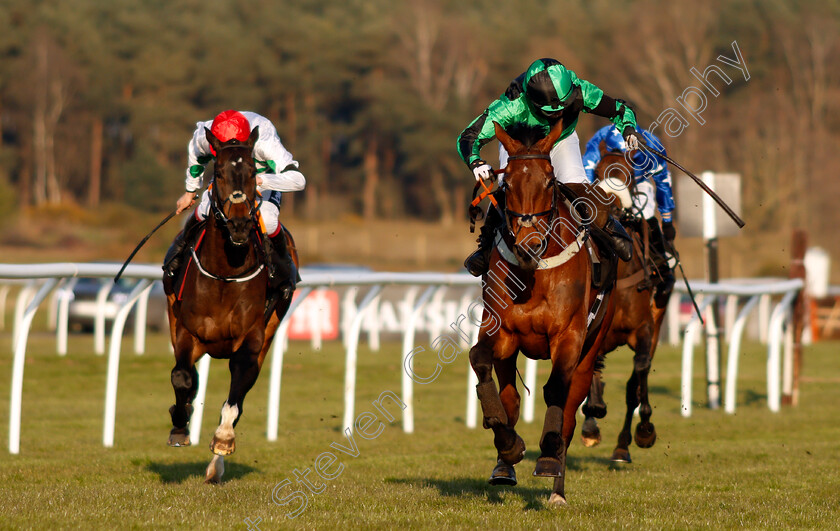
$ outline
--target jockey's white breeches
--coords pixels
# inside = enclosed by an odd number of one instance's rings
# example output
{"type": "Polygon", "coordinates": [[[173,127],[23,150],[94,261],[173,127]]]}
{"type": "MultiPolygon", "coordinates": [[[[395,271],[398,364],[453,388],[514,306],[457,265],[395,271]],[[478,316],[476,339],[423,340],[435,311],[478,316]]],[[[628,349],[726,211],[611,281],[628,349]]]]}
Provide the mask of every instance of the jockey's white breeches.
{"type": "MultiPolygon", "coordinates": [[[[584,170],[580,151],[579,138],[576,132],[572,132],[568,137],[555,144],[552,148],[550,152],[551,163],[554,170],[555,177],[559,182],[566,183],[589,183],[584,170]]],[[[507,164],[508,154],[504,147],[500,143],[499,148],[499,160],[500,168],[504,168],[507,164]]]]}
{"type": "MultiPolygon", "coordinates": [[[[259,209],[260,215],[265,226],[266,234],[270,237],[275,236],[278,231],[279,225],[279,207],[272,202],[263,200],[259,209]]],[[[196,217],[201,220],[205,219],[209,213],[210,207],[210,198],[209,189],[205,189],[200,202],[196,210],[196,217]]]]}
{"type": "Polygon", "coordinates": [[[649,180],[636,181],[635,190],[633,194],[633,201],[635,209],[641,211],[644,218],[649,219],[654,218],[656,210],[655,187],[649,180]]]}

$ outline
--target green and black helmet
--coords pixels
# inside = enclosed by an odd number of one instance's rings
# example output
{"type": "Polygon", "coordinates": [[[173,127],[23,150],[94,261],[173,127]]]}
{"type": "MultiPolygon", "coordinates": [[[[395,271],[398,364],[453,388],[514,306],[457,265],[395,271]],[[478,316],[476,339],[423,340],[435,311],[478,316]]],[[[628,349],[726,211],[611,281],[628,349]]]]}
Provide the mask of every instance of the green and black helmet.
{"type": "Polygon", "coordinates": [[[578,95],[579,87],[573,83],[573,75],[559,61],[549,58],[543,58],[533,62],[526,71],[523,81],[526,95],[536,110],[547,117],[555,115],[570,105],[578,95]]]}

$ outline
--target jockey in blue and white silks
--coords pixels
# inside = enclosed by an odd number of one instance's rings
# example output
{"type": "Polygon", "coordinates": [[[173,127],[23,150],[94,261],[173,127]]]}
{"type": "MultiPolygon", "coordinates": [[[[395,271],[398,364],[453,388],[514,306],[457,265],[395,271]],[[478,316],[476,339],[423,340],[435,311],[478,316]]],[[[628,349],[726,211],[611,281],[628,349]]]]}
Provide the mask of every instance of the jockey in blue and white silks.
{"type": "MultiPolygon", "coordinates": [[[[636,180],[636,193],[633,197],[634,205],[646,219],[654,218],[657,206],[663,223],[672,223],[672,214],[675,205],[673,197],[670,174],[666,161],[660,157],[639,148],[631,157],[636,180]]],[[[624,138],[614,125],[608,125],[597,131],[587,143],[583,159],[584,170],[589,181],[595,183],[595,169],[601,158],[599,146],[601,141],[605,141],[607,151],[628,152],[624,138]]],[[[665,150],[658,138],[647,130],[639,128],[638,132],[642,134],[647,144],[656,150],[666,154],[665,150]]]]}
{"type": "MultiPolygon", "coordinates": [[[[631,152],[630,160],[635,176],[635,192],[632,196],[634,209],[642,214],[650,230],[649,240],[654,251],[654,259],[660,278],[656,299],[666,301],[675,281],[672,269],[671,251],[676,234],[672,217],[675,205],[671,185],[671,178],[667,163],[664,159],[643,149],[638,149],[631,152]],[[662,229],[655,215],[657,207],[662,220],[662,229]]],[[[602,158],[600,145],[603,140],[606,152],[619,152],[627,154],[628,149],[624,138],[614,125],[609,125],[599,129],[587,143],[585,152],[582,158],[585,172],[590,182],[596,182],[595,169],[602,158]]],[[[642,135],[647,145],[667,156],[663,145],[657,137],[645,129],[638,128],[637,132],[642,135]]]]}

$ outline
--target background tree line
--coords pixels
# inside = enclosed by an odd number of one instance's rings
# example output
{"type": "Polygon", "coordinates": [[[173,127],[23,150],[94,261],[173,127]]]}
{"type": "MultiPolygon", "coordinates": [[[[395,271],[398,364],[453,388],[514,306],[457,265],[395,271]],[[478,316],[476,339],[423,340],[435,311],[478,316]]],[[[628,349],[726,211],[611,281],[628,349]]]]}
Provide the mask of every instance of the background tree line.
{"type": "MultiPolygon", "coordinates": [[[[187,142],[196,123],[228,108],[254,110],[272,119],[309,180],[306,192],[286,195],[285,212],[309,219],[350,212],[368,219],[411,217],[461,223],[473,179],[454,152],[459,132],[535,58],[553,56],[612,95],[633,101],[643,125],[649,124],[690,85],[700,85],[690,69],[702,71],[721,54],[732,57],[731,41],[738,42],[751,76],[747,83],[734,72],[731,85],[719,83],[720,97],[709,99],[702,127],[694,122],[677,138],[664,141],[671,154],[692,169],[740,172],[743,177],[743,216],[755,228],[777,229],[795,224],[827,233],[840,221],[833,203],[839,192],[835,148],[840,142],[840,4],[832,0],[805,0],[677,2],[638,0],[633,2],[521,0],[510,2],[435,0],[322,0],[222,2],[191,0],[0,0],[0,193],[3,215],[51,204],[74,203],[94,208],[103,202],[126,203],[145,210],[168,211],[182,191],[187,142]]],[[[605,120],[583,116],[578,130],[583,143],[605,120]]]]}

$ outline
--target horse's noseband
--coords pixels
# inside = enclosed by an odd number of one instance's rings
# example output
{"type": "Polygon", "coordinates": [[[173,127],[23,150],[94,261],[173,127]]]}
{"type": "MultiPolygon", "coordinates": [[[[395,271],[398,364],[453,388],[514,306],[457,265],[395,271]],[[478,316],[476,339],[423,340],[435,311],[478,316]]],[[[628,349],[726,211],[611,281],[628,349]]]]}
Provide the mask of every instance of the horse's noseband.
{"type": "Polygon", "coordinates": [[[247,201],[247,196],[241,191],[236,191],[229,195],[228,201],[233,204],[239,204],[247,201]]]}

